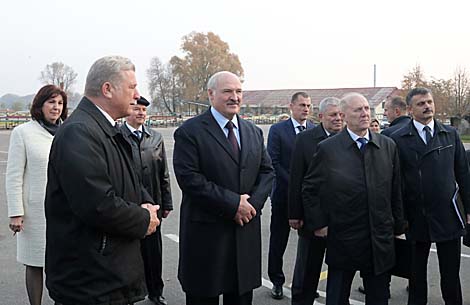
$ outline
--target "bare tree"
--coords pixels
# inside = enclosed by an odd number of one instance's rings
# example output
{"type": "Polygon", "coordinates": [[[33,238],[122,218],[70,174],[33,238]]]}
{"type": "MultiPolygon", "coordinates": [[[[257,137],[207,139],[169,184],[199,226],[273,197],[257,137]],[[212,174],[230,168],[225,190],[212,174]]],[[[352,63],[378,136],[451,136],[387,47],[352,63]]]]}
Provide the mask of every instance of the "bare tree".
{"type": "Polygon", "coordinates": [[[152,99],[156,104],[156,106],[173,114],[177,112],[177,108],[181,102],[181,86],[173,64],[171,60],[168,64],[163,64],[158,57],[154,57],[151,61],[150,67],[147,71],[147,76],[149,80],[149,91],[152,99]]]}
{"type": "Polygon", "coordinates": [[[462,117],[467,114],[470,110],[470,82],[468,74],[464,68],[459,67],[455,70],[452,82],[453,88],[453,95],[452,108],[454,116],[462,117]]]}
{"type": "Polygon", "coordinates": [[[45,84],[51,84],[55,85],[59,87],[66,92],[71,93],[72,86],[76,83],[78,74],[69,66],[63,63],[59,62],[54,62],[54,63],[46,65],[45,69],[41,73],[39,80],[45,84]]]}

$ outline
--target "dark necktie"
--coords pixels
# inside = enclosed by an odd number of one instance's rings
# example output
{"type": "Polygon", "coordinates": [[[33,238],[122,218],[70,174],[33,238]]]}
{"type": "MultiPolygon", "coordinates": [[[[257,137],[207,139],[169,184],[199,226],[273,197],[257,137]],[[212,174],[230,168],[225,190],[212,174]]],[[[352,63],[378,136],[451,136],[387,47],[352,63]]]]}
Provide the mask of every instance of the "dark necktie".
{"type": "Polygon", "coordinates": [[[298,125],[297,128],[299,131],[299,133],[305,130],[306,128],[306,127],[302,125],[298,125]]]}
{"type": "Polygon", "coordinates": [[[426,126],[422,129],[425,131],[426,145],[428,145],[431,141],[432,137],[431,132],[431,128],[428,126],[426,126]]]}
{"type": "Polygon", "coordinates": [[[229,120],[225,126],[228,130],[228,139],[232,147],[232,149],[236,158],[238,159],[239,155],[239,148],[237,140],[233,128],[234,130],[234,124],[230,121],[229,120]]]}
{"type": "Polygon", "coordinates": [[[355,141],[357,141],[361,144],[360,147],[360,151],[363,152],[364,152],[367,142],[368,141],[364,138],[359,138],[355,141]]]}
{"type": "Polygon", "coordinates": [[[136,139],[141,140],[142,134],[143,133],[139,130],[136,130],[132,133],[138,138],[136,139]]]}

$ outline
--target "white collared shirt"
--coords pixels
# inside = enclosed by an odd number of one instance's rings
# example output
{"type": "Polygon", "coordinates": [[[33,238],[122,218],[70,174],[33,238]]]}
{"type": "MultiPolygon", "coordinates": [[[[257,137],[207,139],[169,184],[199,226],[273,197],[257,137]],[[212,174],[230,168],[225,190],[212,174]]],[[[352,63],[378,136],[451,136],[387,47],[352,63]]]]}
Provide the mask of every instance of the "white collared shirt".
{"type": "Polygon", "coordinates": [[[113,119],[112,118],[109,114],[100,107],[98,105],[94,104],[98,109],[105,117],[113,127],[116,126],[116,121],[113,119]]]}
{"type": "MultiPolygon", "coordinates": [[[[228,138],[228,130],[225,126],[229,120],[225,117],[213,107],[210,108],[211,113],[224,133],[227,138],[228,138]]],[[[236,115],[235,114],[231,121],[233,123],[234,127],[234,133],[236,137],[238,144],[241,150],[241,147],[240,138],[238,120],[236,115]]]]}
{"type": "Polygon", "coordinates": [[[413,120],[413,123],[419,135],[425,144],[427,144],[426,141],[426,133],[424,129],[425,125],[426,126],[430,127],[431,137],[433,137],[434,133],[434,120],[432,120],[426,125],[423,124],[415,120],[413,120]]]}
{"type": "Polygon", "coordinates": [[[137,129],[136,129],[126,122],[125,123],[126,127],[133,133],[137,130],[141,132],[141,134],[143,134],[142,125],[137,129]]]}
{"type": "Polygon", "coordinates": [[[347,130],[350,136],[355,142],[356,143],[358,148],[360,149],[361,147],[361,143],[356,140],[360,138],[365,138],[367,142],[368,143],[370,139],[369,130],[367,130],[366,135],[362,137],[356,134],[348,128],[347,129],[347,130]]]}
{"type": "Polygon", "coordinates": [[[290,118],[292,123],[293,123],[294,129],[296,134],[300,133],[300,128],[299,130],[298,126],[303,126],[305,131],[307,129],[306,122],[305,120],[303,124],[301,124],[293,118],[292,117],[290,118]]]}

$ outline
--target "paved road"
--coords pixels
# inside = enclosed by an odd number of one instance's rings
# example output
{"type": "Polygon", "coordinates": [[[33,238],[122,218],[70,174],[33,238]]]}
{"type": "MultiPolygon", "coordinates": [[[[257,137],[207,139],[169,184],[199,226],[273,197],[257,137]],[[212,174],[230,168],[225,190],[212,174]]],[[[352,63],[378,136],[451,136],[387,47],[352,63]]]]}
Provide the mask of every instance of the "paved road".
{"type": "MultiPolygon", "coordinates": [[[[21,305],[28,304],[24,283],[24,267],[16,262],[16,241],[9,230],[5,197],[4,182],[8,147],[10,131],[0,131],[0,243],[0,305],[21,305]]],[[[168,300],[170,305],[184,305],[184,295],[176,278],[178,254],[178,223],[179,205],[181,198],[181,193],[174,178],[172,169],[172,186],[175,209],[170,216],[162,225],[164,249],[164,266],[163,270],[165,286],[164,294],[168,300]]],[[[442,304],[440,297],[439,280],[436,256],[434,251],[430,256],[429,273],[429,304],[442,304]]],[[[293,230],[285,256],[285,270],[287,281],[285,289],[286,295],[290,296],[289,286],[292,280],[292,274],[296,250],[297,236],[293,230]]],[[[268,200],[263,211],[262,220],[263,278],[267,280],[267,257],[269,233],[270,204],[268,200]]],[[[464,248],[462,252],[462,270],[461,274],[465,303],[470,305],[470,249],[464,248]]],[[[289,305],[291,300],[287,297],[279,301],[271,299],[269,295],[269,281],[264,279],[263,286],[256,290],[254,294],[254,304],[259,305],[271,304],[278,305],[289,305]]],[[[399,278],[392,278],[392,297],[390,301],[390,305],[399,305],[406,304],[407,293],[405,289],[406,281],[399,278]]],[[[170,163],[173,155],[173,140],[172,136],[174,129],[169,128],[159,130],[164,136],[170,163]]],[[[357,305],[364,304],[364,297],[355,290],[360,283],[360,278],[356,276],[351,295],[351,304],[357,305]]],[[[320,282],[319,290],[322,296],[316,304],[325,304],[324,293],[326,286],[326,280],[320,282]]],[[[53,305],[45,290],[44,305],[53,305]]],[[[140,305],[151,305],[150,301],[146,300],[138,303],[140,305]]],[[[266,136],[269,126],[262,126],[266,136]]],[[[327,271],[327,266],[323,265],[323,270],[327,271]]]]}

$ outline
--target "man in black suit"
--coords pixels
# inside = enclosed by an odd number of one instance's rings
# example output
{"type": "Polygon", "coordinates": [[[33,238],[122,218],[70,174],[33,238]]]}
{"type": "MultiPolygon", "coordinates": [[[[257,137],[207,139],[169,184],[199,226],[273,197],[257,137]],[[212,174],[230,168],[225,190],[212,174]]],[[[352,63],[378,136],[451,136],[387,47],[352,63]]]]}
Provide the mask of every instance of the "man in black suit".
{"type": "Polygon", "coordinates": [[[392,134],[399,150],[402,171],[403,199],[405,211],[410,226],[408,236],[413,243],[411,279],[410,278],[408,305],[422,305],[427,304],[427,265],[431,244],[435,242],[438,255],[442,295],[446,305],[462,305],[462,294],[459,276],[461,245],[461,237],[464,233],[465,223],[469,221],[470,205],[470,173],[464,148],[457,132],[454,128],[445,125],[434,119],[434,102],[430,90],[423,88],[414,88],[408,93],[406,101],[413,120],[404,127],[392,134]],[[456,198],[459,192],[464,206],[457,205],[456,198]]]}
{"type": "Polygon", "coordinates": [[[303,92],[297,92],[291,97],[290,109],[291,115],[290,119],[277,123],[271,126],[268,137],[267,149],[272,161],[275,172],[275,176],[271,198],[271,205],[270,242],[269,246],[268,269],[268,274],[273,286],[271,294],[274,299],[283,299],[283,285],[285,281],[285,277],[282,269],[283,265],[283,257],[288,241],[290,230],[287,208],[288,203],[288,184],[289,172],[292,150],[294,146],[296,135],[306,129],[315,127],[311,122],[307,121],[311,105],[311,100],[307,93],[303,92]]]}
{"type": "MultiPolygon", "coordinates": [[[[164,218],[167,218],[172,209],[173,211],[170,182],[165,149],[162,135],[158,132],[150,128],[144,126],[147,116],[147,108],[150,104],[142,95],[132,107],[131,114],[126,118],[126,122],[120,127],[121,132],[131,145],[134,164],[141,183],[152,197],[156,205],[160,206],[158,214],[160,221],[164,218]]],[[[162,247],[161,226],[158,226],[156,232],[141,240],[141,249],[144,265],[145,277],[149,300],[158,305],[166,305],[167,303],[162,294],[164,285],[162,278],[162,247]]]]}
{"type": "Polygon", "coordinates": [[[236,75],[226,71],[213,74],[208,83],[208,92],[211,108],[201,115],[187,121],[175,131],[174,164],[175,174],[183,194],[180,216],[180,249],[178,277],[186,296],[186,305],[219,305],[219,295],[223,295],[225,305],[241,305],[252,304],[253,289],[261,285],[261,235],[260,214],[272,186],[273,172],[271,161],[264,146],[262,131],[253,124],[244,120],[237,115],[242,101],[242,90],[240,80],[236,75]]]}
{"type": "Polygon", "coordinates": [[[309,232],[304,229],[304,213],[302,201],[302,182],[319,143],[325,139],[341,131],[343,127],[343,123],[339,107],[339,99],[332,97],[321,100],[318,114],[321,124],[298,135],[295,144],[292,155],[289,179],[289,198],[288,205],[289,223],[291,227],[297,230],[299,235],[296,260],[292,285],[292,305],[313,305],[315,297],[318,297],[316,293],[322,266],[326,244],[325,238],[314,237],[314,232],[309,232]]]}
{"type": "Polygon", "coordinates": [[[411,121],[411,117],[407,116],[407,106],[405,101],[401,97],[397,96],[390,100],[386,100],[384,108],[384,114],[387,118],[388,122],[390,122],[390,126],[382,131],[382,135],[390,136],[392,133],[406,125],[411,121]]]}
{"type": "Polygon", "coordinates": [[[366,305],[388,305],[387,291],[388,281],[388,270],[392,268],[395,262],[394,249],[394,235],[403,234],[405,227],[402,210],[398,153],[395,143],[389,138],[369,131],[370,119],[370,110],[367,98],[357,93],[351,93],[342,97],[340,105],[342,116],[348,126],[342,132],[319,143],[317,151],[311,163],[303,182],[302,199],[305,217],[305,229],[320,237],[327,237],[326,263],[329,264],[326,305],[347,305],[352,281],[356,271],[360,271],[366,290],[366,305]]]}

